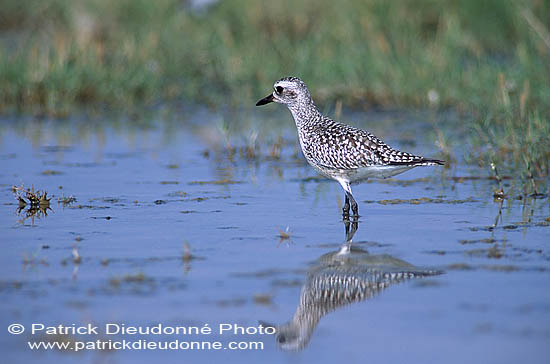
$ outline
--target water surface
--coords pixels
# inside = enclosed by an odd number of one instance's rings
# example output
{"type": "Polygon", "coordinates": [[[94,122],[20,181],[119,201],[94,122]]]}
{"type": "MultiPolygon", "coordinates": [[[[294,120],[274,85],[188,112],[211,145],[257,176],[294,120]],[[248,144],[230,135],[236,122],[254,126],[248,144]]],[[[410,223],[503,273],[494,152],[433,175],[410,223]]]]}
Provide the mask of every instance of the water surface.
{"type": "MultiPolygon", "coordinates": [[[[206,112],[172,116],[154,115],[133,120],[72,119],[63,121],[3,119],[0,143],[0,225],[2,230],[0,343],[5,362],[149,362],[154,359],[175,362],[249,361],[302,363],[343,361],[459,363],[546,362],[550,351],[550,289],[549,209],[548,198],[495,201],[492,193],[497,184],[488,173],[464,166],[459,148],[455,154],[459,162],[450,168],[418,168],[389,180],[374,181],[353,188],[361,214],[348,259],[339,254],[346,249],[345,227],[340,215],[343,193],[337,183],[320,179],[301,157],[289,114],[248,114],[226,118],[206,112]],[[97,340],[95,336],[84,336],[9,335],[6,329],[11,323],[57,325],[118,323],[130,326],[190,326],[214,328],[210,336],[103,335],[100,340],[164,340],[255,341],[264,343],[264,350],[148,350],[30,351],[28,340],[97,340]],[[249,328],[268,323],[280,329],[298,316],[300,322],[282,343],[277,335],[218,334],[217,329],[222,322],[249,328]],[[11,187],[21,185],[47,191],[52,198],[50,209],[33,213],[27,208],[20,210],[11,187]],[[384,274],[404,274],[430,272],[384,283],[384,274]],[[347,283],[348,292],[328,283],[327,276],[347,283]],[[287,345],[303,328],[301,345],[287,345]],[[364,283],[359,289],[349,282],[364,283]]],[[[403,115],[389,113],[369,118],[362,114],[346,115],[356,126],[367,127],[396,147],[437,158],[432,124],[415,121],[402,123],[403,115]]]]}

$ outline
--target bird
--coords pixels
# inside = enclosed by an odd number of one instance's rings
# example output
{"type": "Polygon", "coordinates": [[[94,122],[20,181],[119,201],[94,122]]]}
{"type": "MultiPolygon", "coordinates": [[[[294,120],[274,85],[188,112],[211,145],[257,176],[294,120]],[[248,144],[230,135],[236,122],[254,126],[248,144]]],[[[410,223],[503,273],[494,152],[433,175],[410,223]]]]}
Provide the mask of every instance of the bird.
{"type": "Polygon", "coordinates": [[[359,217],[358,205],[352,193],[351,185],[364,182],[370,178],[388,178],[404,172],[418,166],[426,166],[445,165],[445,160],[431,159],[394,149],[372,134],[366,131],[334,120],[322,114],[317,108],[305,83],[299,77],[284,77],[274,83],[274,92],[256,102],[256,106],[261,106],[273,102],[286,105],[293,116],[297,129],[301,149],[307,161],[319,174],[339,182],[345,193],[345,201],[342,212],[344,219],[349,218],[350,204],[354,216],[359,217]]]}

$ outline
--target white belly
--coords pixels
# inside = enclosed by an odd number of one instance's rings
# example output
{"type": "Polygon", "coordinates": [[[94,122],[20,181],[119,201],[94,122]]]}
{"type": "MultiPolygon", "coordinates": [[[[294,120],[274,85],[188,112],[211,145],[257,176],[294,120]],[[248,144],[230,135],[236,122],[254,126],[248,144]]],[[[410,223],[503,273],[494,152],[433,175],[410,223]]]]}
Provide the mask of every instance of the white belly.
{"type": "Polygon", "coordinates": [[[388,178],[404,172],[410,169],[414,168],[414,166],[371,166],[369,167],[365,167],[352,170],[324,170],[316,168],[320,173],[330,178],[346,181],[350,183],[358,183],[363,182],[370,178],[388,178]]]}
{"type": "Polygon", "coordinates": [[[375,166],[371,167],[366,167],[358,169],[356,174],[354,176],[350,176],[352,182],[357,182],[371,178],[388,178],[393,176],[405,172],[415,167],[413,166],[375,166]]]}

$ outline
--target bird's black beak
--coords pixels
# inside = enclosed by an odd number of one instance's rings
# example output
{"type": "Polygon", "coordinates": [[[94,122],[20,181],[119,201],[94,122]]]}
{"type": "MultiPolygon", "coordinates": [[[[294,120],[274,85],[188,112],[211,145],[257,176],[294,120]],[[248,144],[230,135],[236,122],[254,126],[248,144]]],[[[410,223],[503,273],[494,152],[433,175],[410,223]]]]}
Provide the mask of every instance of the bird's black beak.
{"type": "Polygon", "coordinates": [[[274,100],[273,94],[271,94],[263,98],[256,103],[256,106],[260,106],[273,102],[274,100]]]}

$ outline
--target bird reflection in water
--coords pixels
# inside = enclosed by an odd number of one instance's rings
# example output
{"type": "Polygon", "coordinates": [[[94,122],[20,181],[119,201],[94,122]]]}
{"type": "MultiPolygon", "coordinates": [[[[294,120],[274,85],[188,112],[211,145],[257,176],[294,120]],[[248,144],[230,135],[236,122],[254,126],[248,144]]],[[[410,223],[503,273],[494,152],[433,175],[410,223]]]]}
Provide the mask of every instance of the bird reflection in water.
{"type": "Polygon", "coordinates": [[[298,306],[294,315],[290,321],[279,326],[261,322],[265,326],[276,327],[276,341],[281,350],[294,351],[305,349],[320,319],[327,314],[341,307],[369,299],[392,285],[411,279],[442,274],[439,270],[421,269],[401,260],[386,254],[378,255],[371,255],[367,251],[352,245],[352,239],[358,227],[358,222],[355,218],[350,224],[349,220],[344,221],[346,233],[346,240],[344,244],[339,250],[325,254],[315,261],[308,271],[306,282],[302,288],[298,306]]]}

